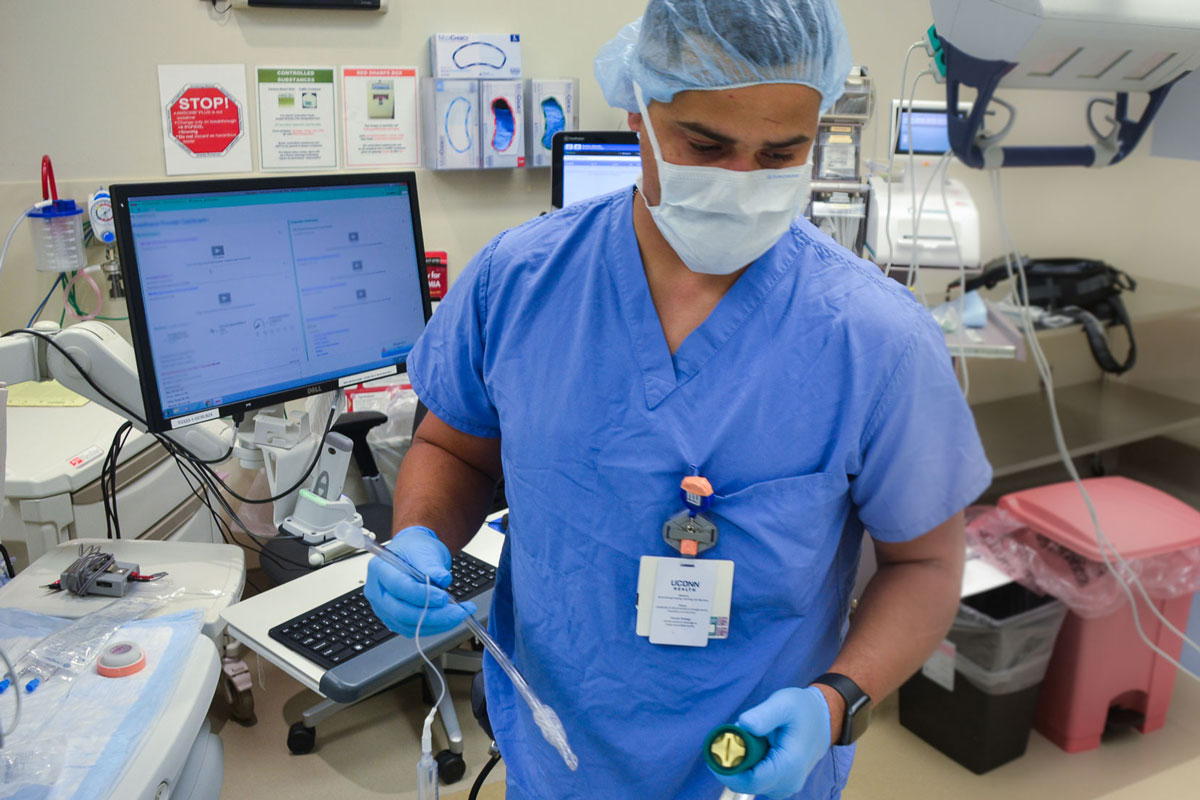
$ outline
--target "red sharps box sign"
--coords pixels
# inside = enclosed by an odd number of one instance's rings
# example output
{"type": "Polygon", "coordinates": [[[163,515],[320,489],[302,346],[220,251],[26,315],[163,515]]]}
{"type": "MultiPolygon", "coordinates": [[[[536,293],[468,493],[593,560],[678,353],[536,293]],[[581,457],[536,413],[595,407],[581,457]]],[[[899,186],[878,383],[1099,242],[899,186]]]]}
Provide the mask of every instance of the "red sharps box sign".
{"type": "Polygon", "coordinates": [[[445,251],[426,251],[425,256],[430,298],[432,300],[440,300],[444,298],[448,285],[448,257],[445,251]]]}

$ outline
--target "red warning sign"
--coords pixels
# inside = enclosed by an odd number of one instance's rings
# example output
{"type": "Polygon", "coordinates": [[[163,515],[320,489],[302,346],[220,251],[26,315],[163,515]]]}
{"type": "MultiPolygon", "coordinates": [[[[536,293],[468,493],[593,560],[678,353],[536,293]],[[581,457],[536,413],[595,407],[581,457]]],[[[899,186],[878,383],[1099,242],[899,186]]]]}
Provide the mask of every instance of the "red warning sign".
{"type": "Polygon", "coordinates": [[[448,287],[448,254],[443,251],[426,251],[425,256],[430,300],[440,300],[444,298],[448,287]]]}
{"type": "Polygon", "coordinates": [[[170,124],[170,136],[193,155],[203,156],[224,154],[240,139],[244,131],[244,112],[239,103],[223,89],[215,85],[191,85],[179,93],[167,108],[170,124]]]}

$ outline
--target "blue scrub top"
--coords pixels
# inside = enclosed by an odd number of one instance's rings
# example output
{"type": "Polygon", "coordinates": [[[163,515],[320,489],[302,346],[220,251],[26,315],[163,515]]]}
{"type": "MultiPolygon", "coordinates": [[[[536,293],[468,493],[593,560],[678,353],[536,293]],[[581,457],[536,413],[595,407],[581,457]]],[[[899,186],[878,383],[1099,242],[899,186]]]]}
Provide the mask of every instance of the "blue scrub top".
{"type": "MultiPolygon", "coordinates": [[[[716,799],[722,788],[701,761],[705,733],[785,687],[806,685],[832,665],[844,634],[864,526],[880,541],[907,541],[931,530],[979,496],[992,477],[938,326],[905,289],[801,220],[742,276],[672,357],[649,292],[632,223],[632,191],[622,190],[531,221],[496,238],[471,262],[437,310],[407,362],[411,383],[432,414],[465,434],[500,438],[510,521],[491,612],[490,629],[538,694],[561,718],[580,765],[573,774],[547,743],[508,680],[490,658],[484,663],[489,713],[507,769],[508,800],[716,799]],[[719,541],[704,557],[736,562],[730,635],[700,648],[655,645],[635,634],[636,583],[642,555],[677,556],[661,537],[663,521],[681,510],[679,481],[692,473],[709,478],[716,493],[710,516],[719,527],[719,541]]],[[[818,764],[800,798],[837,798],[849,772],[853,749],[836,747],[818,764]]]]}

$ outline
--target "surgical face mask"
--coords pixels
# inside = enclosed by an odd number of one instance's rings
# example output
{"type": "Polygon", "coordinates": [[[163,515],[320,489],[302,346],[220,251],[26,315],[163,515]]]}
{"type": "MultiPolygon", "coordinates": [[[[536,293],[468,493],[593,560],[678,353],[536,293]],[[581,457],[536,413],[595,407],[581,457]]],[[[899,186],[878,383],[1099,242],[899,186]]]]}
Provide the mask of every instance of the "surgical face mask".
{"type": "MultiPolygon", "coordinates": [[[[807,203],[811,184],[812,164],[791,168],[736,171],[716,167],[679,165],[664,161],[642,93],[638,86],[637,96],[657,167],[660,192],[659,204],[647,207],[660,232],[688,268],[695,272],[716,275],[732,274],[758,259],[778,242],[807,203]]],[[[640,177],[637,186],[645,197],[640,177]]]]}

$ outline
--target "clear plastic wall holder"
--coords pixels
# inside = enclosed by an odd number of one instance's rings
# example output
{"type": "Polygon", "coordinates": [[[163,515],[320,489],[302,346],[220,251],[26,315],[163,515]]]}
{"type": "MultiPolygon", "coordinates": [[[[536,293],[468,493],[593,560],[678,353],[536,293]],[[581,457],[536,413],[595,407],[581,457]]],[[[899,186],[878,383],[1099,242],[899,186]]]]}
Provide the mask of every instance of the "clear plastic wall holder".
{"type": "Polygon", "coordinates": [[[84,210],[72,199],[50,200],[27,213],[30,226],[35,257],[35,268],[39,271],[57,273],[81,270],[87,266],[83,240],[83,222],[84,210]]]}

